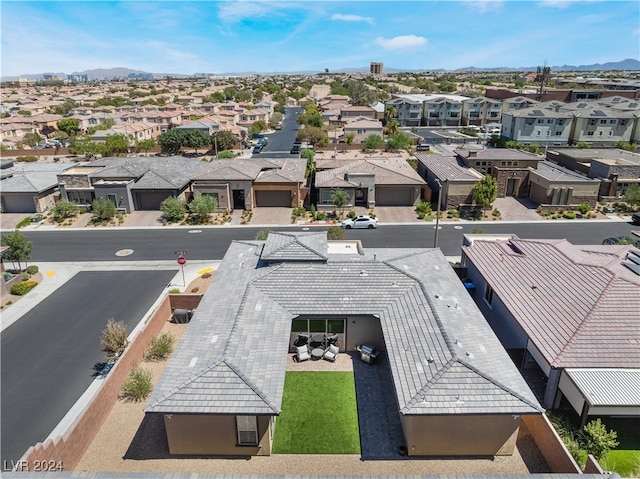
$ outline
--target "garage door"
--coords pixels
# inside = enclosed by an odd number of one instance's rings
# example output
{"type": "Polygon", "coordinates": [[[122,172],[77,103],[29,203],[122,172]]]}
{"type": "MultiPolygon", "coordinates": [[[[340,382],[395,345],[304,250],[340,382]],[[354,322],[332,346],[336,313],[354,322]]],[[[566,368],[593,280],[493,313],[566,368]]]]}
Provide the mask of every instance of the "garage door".
{"type": "Polygon", "coordinates": [[[288,190],[277,190],[269,191],[263,190],[265,191],[255,191],[256,197],[256,207],[291,207],[291,192],[288,190]]]}
{"type": "Polygon", "coordinates": [[[154,192],[136,192],[137,200],[137,204],[136,209],[141,210],[160,210],[160,204],[168,197],[172,196],[172,191],[156,191],[154,192]]]}
{"type": "Polygon", "coordinates": [[[411,198],[412,194],[412,188],[376,188],[376,206],[411,206],[412,204],[411,198]]]}
{"type": "Polygon", "coordinates": [[[6,213],[35,213],[36,209],[33,196],[29,195],[11,195],[7,194],[2,196],[2,211],[6,213]]]}

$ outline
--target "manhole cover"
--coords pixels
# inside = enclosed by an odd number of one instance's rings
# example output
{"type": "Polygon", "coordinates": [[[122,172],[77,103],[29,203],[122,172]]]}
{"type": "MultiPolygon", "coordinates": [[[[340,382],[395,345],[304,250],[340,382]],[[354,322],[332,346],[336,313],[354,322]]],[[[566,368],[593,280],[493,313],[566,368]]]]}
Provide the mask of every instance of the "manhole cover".
{"type": "Polygon", "coordinates": [[[127,256],[131,255],[134,251],[133,249],[123,249],[116,252],[115,255],[118,256],[122,257],[123,256],[127,256]]]}

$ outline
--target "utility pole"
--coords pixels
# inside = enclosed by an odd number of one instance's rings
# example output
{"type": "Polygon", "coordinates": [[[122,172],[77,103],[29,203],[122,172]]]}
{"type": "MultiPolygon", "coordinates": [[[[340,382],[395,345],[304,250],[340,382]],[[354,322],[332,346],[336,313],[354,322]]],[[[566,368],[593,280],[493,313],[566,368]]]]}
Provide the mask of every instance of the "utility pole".
{"type": "Polygon", "coordinates": [[[437,248],[439,228],[439,223],[441,203],[442,189],[442,184],[439,179],[435,180],[439,187],[437,205],[437,210],[435,230],[434,241],[434,248],[437,248]]]}

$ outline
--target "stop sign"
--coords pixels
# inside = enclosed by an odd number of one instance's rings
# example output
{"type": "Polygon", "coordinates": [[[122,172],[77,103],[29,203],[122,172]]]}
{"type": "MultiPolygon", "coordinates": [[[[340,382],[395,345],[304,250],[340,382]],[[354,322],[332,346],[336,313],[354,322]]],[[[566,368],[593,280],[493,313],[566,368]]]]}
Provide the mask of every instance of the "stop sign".
{"type": "Polygon", "coordinates": [[[186,264],[186,258],[182,255],[177,258],[177,262],[179,265],[183,265],[186,264]]]}

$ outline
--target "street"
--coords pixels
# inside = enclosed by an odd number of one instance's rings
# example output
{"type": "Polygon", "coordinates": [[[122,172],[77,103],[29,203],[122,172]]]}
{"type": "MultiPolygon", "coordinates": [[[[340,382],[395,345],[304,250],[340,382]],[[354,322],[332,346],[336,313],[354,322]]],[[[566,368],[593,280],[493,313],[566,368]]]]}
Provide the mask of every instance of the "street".
{"type": "MultiPolygon", "coordinates": [[[[208,260],[222,259],[231,241],[236,240],[252,240],[262,228],[249,226],[233,227],[177,228],[117,229],[100,229],[77,231],[54,230],[50,231],[25,231],[25,235],[33,242],[32,262],[109,261],[174,260],[176,251],[186,251],[187,259],[208,260]],[[134,253],[125,257],[116,256],[116,252],[123,249],[132,249],[134,253]]],[[[475,230],[487,234],[515,234],[521,238],[552,239],[566,239],[576,244],[601,244],[605,238],[620,235],[630,235],[634,228],[631,223],[615,221],[575,222],[490,223],[471,222],[461,223],[442,223],[439,232],[438,245],[446,256],[459,256],[463,234],[470,234],[475,230]]],[[[433,223],[403,225],[382,225],[376,230],[347,231],[347,238],[361,240],[365,248],[404,248],[433,247],[435,228],[433,223]]],[[[284,231],[301,231],[302,226],[275,226],[268,229],[284,231]]],[[[329,226],[308,226],[310,230],[325,229],[329,226]]]]}

